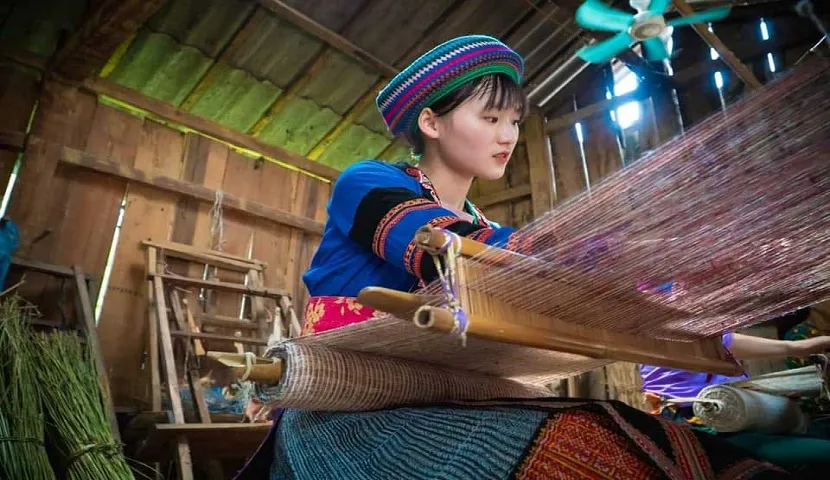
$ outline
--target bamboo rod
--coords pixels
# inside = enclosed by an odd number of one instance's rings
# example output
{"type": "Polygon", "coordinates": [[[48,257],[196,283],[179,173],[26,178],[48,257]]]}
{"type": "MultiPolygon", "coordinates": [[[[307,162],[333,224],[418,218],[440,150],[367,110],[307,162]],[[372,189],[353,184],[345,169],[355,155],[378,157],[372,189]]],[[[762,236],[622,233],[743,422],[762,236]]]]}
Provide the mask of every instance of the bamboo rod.
{"type": "MultiPolygon", "coordinates": [[[[250,372],[247,377],[247,380],[268,384],[277,384],[281,380],[284,368],[282,360],[278,360],[260,357],[252,357],[250,372]]],[[[237,378],[242,378],[245,374],[247,362],[246,355],[242,354],[226,352],[208,351],[206,356],[229,368],[237,378]]]]}
{"type": "MultiPolygon", "coordinates": [[[[581,338],[561,332],[555,332],[539,328],[496,322],[484,316],[468,313],[469,324],[467,332],[468,337],[483,339],[533,348],[556,351],[591,357],[670,367],[686,370],[727,375],[736,375],[742,372],[740,366],[727,360],[680,354],[676,352],[669,354],[648,351],[631,345],[602,345],[585,338],[581,338]]],[[[451,333],[455,324],[451,311],[440,307],[424,306],[416,311],[413,317],[413,323],[420,328],[429,329],[444,333],[451,333]]]]}
{"type": "Polygon", "coordinates": [[[438,296],[433,296],[414,294],[381,287],[366,287],[359,292],[357,299],[360,304],[374,309],[380,311],[388,313],[397,317],[410,318],[416,310],[426,305],[437,304],[440,300],[438,296]]]}
{"type": "MultiPolygon", "coordinates": [[[[418,246],[428,252],[435,253],[445,246],[451,238],[442,229],[426,226],[419,229],[415,235],[415,241],[418,246]]],[[[490,247],[485,244],[470,239],[465,237],[458,237],[460,240],[460,255],[472,257],[485,251],[490,247]]]]}

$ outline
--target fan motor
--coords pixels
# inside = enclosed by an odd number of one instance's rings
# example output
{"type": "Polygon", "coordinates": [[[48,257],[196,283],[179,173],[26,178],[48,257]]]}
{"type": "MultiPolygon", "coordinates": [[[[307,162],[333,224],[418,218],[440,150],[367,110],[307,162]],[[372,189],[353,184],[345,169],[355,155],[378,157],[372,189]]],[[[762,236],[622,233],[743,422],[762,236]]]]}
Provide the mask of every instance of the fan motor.
{"type": "Polygon", "coordinates": [[[646,40],[651,38],[658,37],[666,27],[665,21],[662,15],[656,15],[649,12],[643,12],[640,14],[636,15],[634,21],[629,30],[629,34],[638,41],[646,40]]]}

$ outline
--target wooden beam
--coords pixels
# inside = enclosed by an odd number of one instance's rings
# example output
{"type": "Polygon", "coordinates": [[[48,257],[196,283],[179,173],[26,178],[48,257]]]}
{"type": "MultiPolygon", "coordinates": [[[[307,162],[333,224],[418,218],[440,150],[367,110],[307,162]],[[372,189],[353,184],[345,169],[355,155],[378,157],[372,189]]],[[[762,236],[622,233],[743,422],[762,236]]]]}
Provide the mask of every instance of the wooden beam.
{"type": "MultiPolygon", "coordinates": [[[[730,50],[726,46],[717,35],[709,31],[706,25],[702,24],[692,24],[692,26],[698,34],[707,44],[718,52],[723,60],[750,89],[758,88],[762,85],[749,68],[744,65],[738,57],[730,50]]],[[[673,0],[674,5],[683,16],[688,16],[694,14],[695,10],[684,0],[673,0]]]]}
{"type": "Polygon", "coordinates": [[[234,145],[260,153],[301,170],[326,179],[333,180],[339,176],[340,172],[333,168],[278,146],[267,144],[256,138],[246,134],[203,118],[179,110],[175,107],[162,101],[151,98],[137,91],[127,88],[108,80],[100,78],[93,78],[85,81],[82,87],[96,94],[108,96],[125,103],[156,115],[165,120],[187,127],[205,135],[216,138],[234,145]]]}
{"type": "Polygon", "coordinates": [[[237,318],[225,316],[205,314],[198,314],[196,317],[203,326],[210,326],[243,330],[254,331],[258,330],[258,325],[248,321],[244,321],[237,318]]]}
{"type": "Polygon", "coordinates": [[[351,42],[347,39],[279,0],[258,0],[261,5],[297,27],[362,63],[383,76],[392,77],[398,73],[398,69],[391,66],[351,42]]]}
{"type": "Polygon", "coordinates": [[[170,336],[180,338],[230,342],[258,346],[267,346],[267,339],[255,338],[209,333],[184,331],[178,330],[170,330],[170,336]]]}
{"type": "Polygon", "coordinates": [[[531,195],[531,187],[529,184],[525,184],[503,190],[487,196],[475,200],[474,203],[480,208],[486,208],[498,204],[527,197],[531,195]]]}
{"type": "Polygon", "coordinates": [[[553,162],[550,142],[545,129],[544,119],[539,112],[533,112],[527,119],[525,123],[526,141],[526,148],[528,157],[531,194],[531,200],[534,218],[538,218],[545,213],[551,210],[556,202],[556,197],[553,162]]]}
{"type": "Polygon", "coordinates": [[[163,460],[169,459],[177,438],[181,436],[187,437],[195,458],[235,459],[244,459],[249,457],[258,447],[267,436],[272,424],[268,423],[215,423],[205,424],[197,423],[175,424],[158,424],[150,429],[146,437],[141,442],[135,457],[144,461],[163,460]]]}
{"type": "MultiPolygon", "coordinates": [[[[70,279],[75,277],[75,272],[73,268],[57,265],[48,264],[43,262],[16,257],[12,257],[11,262],[11,266],[58,277],[70,279]]],[[[85,278],[86,281],[92,280],[88,273],[85,278]]]]}
{"type": "Polygon", "coordinates": [[[188,261],[212,266],[242,273],[248,273],[251,269],[262,270],[266,264],[259,262],[253,262],[236,258],[229,258],[222,256],[213,254],[212,251],[205,251],[189,245],[165,241],[158,241],[146,240],[141,243],[145,246],[151,246],[159,250],[167,257],[177,258],[188,261]]]}
{"type": "Polygon", "coordinates": [[[614,108],[624,103],[631,101],[639,101],[648,98],[648,92],[645,87],[641,87],[631,92],[595,103],[583,108],[549,120],[545,125],[545,131],[548,133],[553,133],[563,128],[567,128],[575,123],[603,112],[614,108]]]}
{"type": "Polygon", "coordinates": [[[79,28],[55,54],[55,71],[71,81],[80,81],[96,75],[121,45],[132,37],[137,30],[164,4],[166,0],[105,0],[91,13],[79,28]]]}
{"type": "Polygon", "coordinates": [[[287,292],[273,289],[252,287],[242,284],[208,280],[204,280],[196,278],[162,274],[151,274],[150,278],[161,278],[166,284],[173,285],[179,285],[187,287],[196,287],[205,289],[235,293],[246,294],[250,296],[257,296],[275,299],[278,299],[284,296],[290,296],[287,292]]]}
{"type": "Polygon", "coordinates": [[[25,134],[22,132],[0,128],[0,148],[10,149],[16,151],[23,149],[25,141],[25,134]]]}
{"type": "MultiPolygon", "coordinates": [[[[93,170],[103,174],[114,176],[128,181],[138,183],[209,203],[215,202],[216,194],[214,190],[188,182],[162,176],[153,176],[127,165],[102,159],[86,152],[82,152],[68,147],[63,147],[59,159],[61,163],[77,167],[93,170]]],[[[268,220],[286,225],[314,234],[321,235],[324,228],[323,224],[312,219],[224,193],[223,198],[223,206],[247,215],[268,220]]],[[[37,137],[32,137],[32,141],[44,141],[37,137]]]]}

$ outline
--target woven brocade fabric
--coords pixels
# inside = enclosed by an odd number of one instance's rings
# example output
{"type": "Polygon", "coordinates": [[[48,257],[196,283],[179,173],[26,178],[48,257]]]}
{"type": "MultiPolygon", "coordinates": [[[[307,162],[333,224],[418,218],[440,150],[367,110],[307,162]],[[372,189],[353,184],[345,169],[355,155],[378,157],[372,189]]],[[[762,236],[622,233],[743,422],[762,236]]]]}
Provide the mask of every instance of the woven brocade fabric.
{"type": "MultiPolygon", "coordinates": [[[[277,419],[263,455],[274,455],[268,466],[271,479],[337,479],[341,480],[384,479],[406,480],[435,479],[479,480],[490,479],[764,479],[791,478],[786,472],[771,465],[748,457],[740,450],[711,435],[692,431],[688,427],[656,418],[618,402],[504,400],[406,407],[369,412],[323,412],[287,410],[277,419]]],[[[265,478],[265,472],[248,468],[236,479],[265,478]]]]}

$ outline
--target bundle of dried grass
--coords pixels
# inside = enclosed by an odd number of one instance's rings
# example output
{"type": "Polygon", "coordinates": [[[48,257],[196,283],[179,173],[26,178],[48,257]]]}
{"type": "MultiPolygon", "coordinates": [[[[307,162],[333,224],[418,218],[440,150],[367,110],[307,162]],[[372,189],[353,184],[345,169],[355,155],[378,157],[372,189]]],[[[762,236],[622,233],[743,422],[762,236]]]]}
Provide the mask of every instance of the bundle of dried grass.
{"type": "Polygon", "coordinates": [[[37,361],[35,352],[31,347],[33,343],[33,336],[26,324],[24,307],[16,296],[0,297],[0,399],[0,478],[15,480],[53,480],[55,475],[48,458],[44,440],[45,423],[40,390],[36,380],[37,361]]]}
{"type": "Polygon", "coordinates": [[[44,405],[49,425],[47,436],[51,444],[55,446],[57,461],[67,480],[118,480],[134,478],[123,454],[120,445],[113,437],[98,381],[98,375],[88,349],[83,348],[77,334],[65,332],[36,335],[35,343],[39,361],[37,377],[44,392],[44,405]]]}

